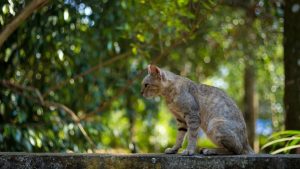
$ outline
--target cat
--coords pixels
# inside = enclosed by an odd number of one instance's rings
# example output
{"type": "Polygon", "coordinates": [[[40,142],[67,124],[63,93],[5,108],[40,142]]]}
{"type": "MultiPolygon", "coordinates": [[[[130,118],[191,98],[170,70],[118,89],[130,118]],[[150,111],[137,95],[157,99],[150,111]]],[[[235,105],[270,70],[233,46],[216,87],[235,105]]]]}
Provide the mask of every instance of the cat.
{"type": "Polygon", "coordinates": [[[208,137],[219,148],[213,149],[202,149],[202,153],[206,155],[237,154],[255,154],[249,144],[246,129],[246,125],[242,114],[235,103],[225,92],[218,88],[202,84],[197,84],[191,80],[160,68],[154,65],[148,65],[148,75],[146,75],[142,82],[141,94],[147,98],[158,96],[165,98],[167,106],[175,118],[176,118],[178,131],[175,145],[171,148],[167,148],[165,151],[166,154],[176,154],[181,147],[187,132],[188,132],[188,144],[186,149],[182,153],[182,155],[191,155],[195,154],[198,131],[201,127],[208,137]]]}

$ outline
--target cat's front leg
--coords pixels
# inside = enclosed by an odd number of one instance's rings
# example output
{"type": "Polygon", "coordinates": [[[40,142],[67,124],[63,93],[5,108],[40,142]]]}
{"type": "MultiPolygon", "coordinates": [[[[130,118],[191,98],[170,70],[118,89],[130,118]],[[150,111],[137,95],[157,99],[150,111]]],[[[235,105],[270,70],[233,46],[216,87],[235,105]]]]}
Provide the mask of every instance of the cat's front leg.
{"type": "Polygon", "coordinates": [[[166,154],[176,154],[178,151],[182,146],[182,144],[184,140],[187,130],[187,126],[185,122],[181,120],[177,119],[176,118],[177,122],[178,132],[177,134],[176,141],[175,145],[171,148],[167,148],[165,151],[166,154]]]}
{"type": "Polygon", "coordinates": [[[193,155],[195,152],[197,140],[198,132],[200,125],[200,118],[197,112],[193,112],[195,113],[186,114],[185,116],[186,122],[187,120],[188,132],[188,145],[186,149],[182,152],[182,155],[193,155]]]}

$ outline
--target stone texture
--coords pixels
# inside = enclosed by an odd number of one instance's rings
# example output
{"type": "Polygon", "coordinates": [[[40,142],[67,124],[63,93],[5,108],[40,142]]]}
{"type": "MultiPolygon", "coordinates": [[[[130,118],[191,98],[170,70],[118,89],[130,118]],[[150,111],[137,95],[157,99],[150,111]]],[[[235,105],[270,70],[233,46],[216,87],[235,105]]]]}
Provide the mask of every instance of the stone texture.
{"type": "Polygon", "coordinates": [[[295,169],[300,168],[300,155],[262,155],[264,154],[256,155],[220,156],[207,156],[199,155],[190,157],[178,155],[152,154],[136,154],[128,155],[106,154],[82,154],[50,153],[20,153],[2,152],[0,155],[0,169],[38,169],[42,168],[51,169],[61,169],[65,168],[80,169],[92,169],[96,168],[103,169],[128,169],[141,168],[148,169],[152,168],[159,169],[163,168],[182,169],[189,169],[193,168],[202,169],[210,169],[214,168],[223,169],[234,169],[245,168],[249,169],[253,168],[262,169],[295,169]]]}

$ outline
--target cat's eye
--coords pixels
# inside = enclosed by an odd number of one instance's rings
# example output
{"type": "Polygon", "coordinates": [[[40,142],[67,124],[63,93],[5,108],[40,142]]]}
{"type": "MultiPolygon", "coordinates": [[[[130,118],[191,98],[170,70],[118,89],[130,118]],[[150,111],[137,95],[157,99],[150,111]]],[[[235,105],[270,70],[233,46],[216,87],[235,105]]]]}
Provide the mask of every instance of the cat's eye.
{"type": "Polygon", "coordinates": [[[149,84],[144,84],[145,89],[148,85],[149,87],[149,84]]]}

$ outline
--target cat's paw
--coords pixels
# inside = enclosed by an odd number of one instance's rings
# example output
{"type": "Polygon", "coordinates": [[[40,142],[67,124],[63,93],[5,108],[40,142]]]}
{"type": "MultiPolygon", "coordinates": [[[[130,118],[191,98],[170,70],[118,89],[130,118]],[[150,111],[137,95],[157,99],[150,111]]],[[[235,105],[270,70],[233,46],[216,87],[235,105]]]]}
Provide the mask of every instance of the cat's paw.
{"type": "Polygon", "coordinates": [[[165,154],[175,154],[179,151],[176,149],[172,148],[168,148],[165,150],[165,154]]]}
{"type": "Polygon", "coordinates": [[[213,155],[217,153],[212,149],[202,148],[204,149],[201,149],[200,153],[204,155],[213,155]]]}
{"type": "Polygon", "coordinates": [[[182,153],[182,155],[186,156],[190,156],[195,154],[195,150],[189,149],[185,149],[182,153]]]}

